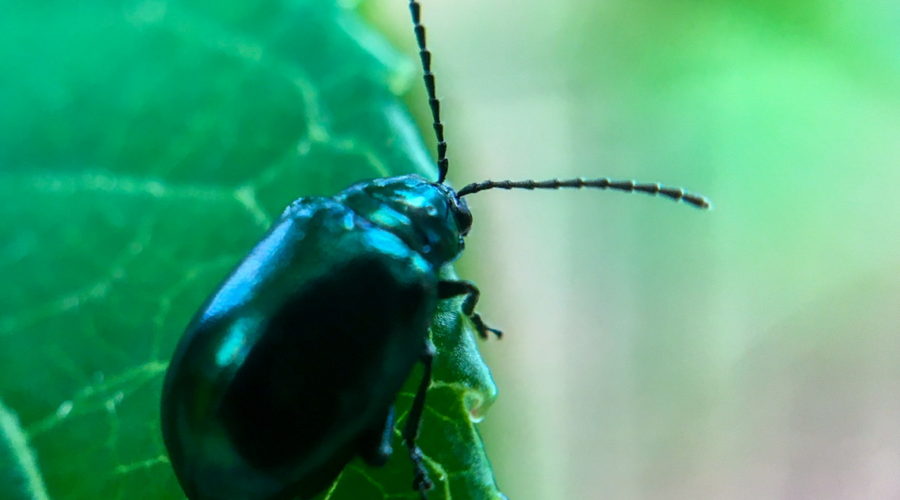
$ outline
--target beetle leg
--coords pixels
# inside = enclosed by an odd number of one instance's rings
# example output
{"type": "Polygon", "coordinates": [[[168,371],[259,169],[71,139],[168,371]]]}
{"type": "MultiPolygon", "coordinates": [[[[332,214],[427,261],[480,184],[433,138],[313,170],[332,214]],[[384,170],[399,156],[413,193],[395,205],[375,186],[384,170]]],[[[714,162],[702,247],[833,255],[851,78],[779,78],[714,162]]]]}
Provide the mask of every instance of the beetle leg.
{"type": "Polygon", "coordinates": [[[409,452],[410,457],[413,463],[414,473],[413,488],[419,491],[421,498],[427,498],[425,492],[433,487],[424,466],[422,452],[415,442],[418,436],[424,409],[426,393],[431,381],[432,363],[434,355],[433,349],[429,343],[421,359],[424,366],[422,378],[407,418],[402,435],[409,452]]]}
{"type": "Polygon", "coordinates": [[[385,418],[379,420],[362,434],[358,442],[358,452],[365,462],[373,466],[381,466],[385,464],[393,451],[391,446],[395,417],[394,406],[389,407],[385,418]]]}
{"type": "Polygon", "coordinates": [[[480,296],[480,292],[476,285],[469,281],[461,280],[457,281],[447,280],[443,280],[438,282],[438,295],[439,299],[446,299],[465,295],[462,305],[462,312],[471,319],[480,337],[486,339],[489,332],[495,335],[498,339],[502,337],[502,331],[491,327],[487,326],[479,314],[475,311],[475,307],[480,296]]]}

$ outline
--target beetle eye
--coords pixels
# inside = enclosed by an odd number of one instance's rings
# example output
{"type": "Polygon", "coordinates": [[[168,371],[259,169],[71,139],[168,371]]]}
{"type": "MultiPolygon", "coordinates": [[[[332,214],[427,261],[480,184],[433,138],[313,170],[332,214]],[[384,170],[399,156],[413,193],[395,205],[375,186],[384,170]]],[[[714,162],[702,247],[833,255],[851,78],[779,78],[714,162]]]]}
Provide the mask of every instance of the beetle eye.
{"type": "Polygon", "coordinates": [[[454,215],[458,230],[464,237],[469,231],[473,221],[472,215],[465,201],[459,198],[454,209],[454,215]]]}

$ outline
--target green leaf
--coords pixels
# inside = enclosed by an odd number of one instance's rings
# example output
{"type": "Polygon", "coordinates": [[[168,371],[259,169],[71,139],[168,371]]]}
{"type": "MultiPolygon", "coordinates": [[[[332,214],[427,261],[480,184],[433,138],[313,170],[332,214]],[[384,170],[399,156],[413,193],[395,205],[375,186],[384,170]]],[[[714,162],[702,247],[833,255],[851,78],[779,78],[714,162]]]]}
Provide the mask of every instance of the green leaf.
{"type": "MultiPolygon", "coordinates": [[[[224,1],[0,2],[0,270],[5,279],[0,305],[0,499],[182,498],[162,444],[159,426],[159,391],[170,353],[194,311],[290,201],[300,195],[329,195],[360,179],[414,172],[435,177],[432,162],[412,121],[398,98],[417,68],[396,53],[347,9],[325,0],[249,2],[224,1]]],[[[459,317],[457,302],[447,302],[436,316],[431,336],[440,350],[420,441],[437,487],[430,498],[500,498],[474,422],[493,401],[497,391],[476,349],[470,324],[459,317]]],[[[377,470],[356,461],[346,468],[328,498],[413,498],[411,467],[398,437],[390,464],[377,470]]],[[[419,368],[398,398],[400,415],[406,413],[419,368]]]]}

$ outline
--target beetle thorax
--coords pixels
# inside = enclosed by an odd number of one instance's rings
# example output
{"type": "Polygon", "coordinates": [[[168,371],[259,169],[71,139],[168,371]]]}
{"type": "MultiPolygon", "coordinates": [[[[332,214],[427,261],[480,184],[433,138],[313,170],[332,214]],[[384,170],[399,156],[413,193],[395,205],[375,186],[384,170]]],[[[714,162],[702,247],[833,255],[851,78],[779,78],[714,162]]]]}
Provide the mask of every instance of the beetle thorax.
{"type": "Polygon", "coordinates": [[[377,179],[356,184],[341,192],[335,198],[375,225],[396,235],[433,265],[438,267],[455,259],[463,249],[463,237],[468,231],[471,219],[468,209],[449,186],[428,181],[416,174],[389,178],[377,179]]]}

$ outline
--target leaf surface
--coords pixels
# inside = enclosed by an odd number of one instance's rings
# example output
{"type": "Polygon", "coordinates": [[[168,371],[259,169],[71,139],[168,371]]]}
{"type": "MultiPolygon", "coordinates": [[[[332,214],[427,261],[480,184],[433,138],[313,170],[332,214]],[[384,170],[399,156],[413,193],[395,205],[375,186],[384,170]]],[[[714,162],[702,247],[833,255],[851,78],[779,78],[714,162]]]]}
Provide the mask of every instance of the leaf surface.
{"type": "MultiPolygon", "coordinates": [[[[126,2],[3,2],[0,23],[0,264],[7,283],[0,295],[0,497],[7,499],[182,498],[162,444],[159,423],[160,389],[171,351],[194,312],[291,200],[301,195],[331,195],[356,180],[415,172],[433,178],[436,171],[411,118],[396,95],[410,82],[416,67],[385,44],[350,11],[329,1],[261,2],[212,1],[172,2],[146,0],[126,2]]],[[[458,316],[458,303],[447,302],[437,316],[431,334],[440,351],[421,440],[437,488],[430,498],[499,498],[473,419],[495,398],[496,388],[476,349],[469,324],[458,316]]],[[[334,499],[411,498],[411,469],[398,437],[390,464],[377,470],[353,461],[326,497],[334,499]]],[[[398,400],[401,416],[409,404],[418,368],[398,400]]]]}

